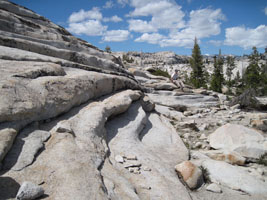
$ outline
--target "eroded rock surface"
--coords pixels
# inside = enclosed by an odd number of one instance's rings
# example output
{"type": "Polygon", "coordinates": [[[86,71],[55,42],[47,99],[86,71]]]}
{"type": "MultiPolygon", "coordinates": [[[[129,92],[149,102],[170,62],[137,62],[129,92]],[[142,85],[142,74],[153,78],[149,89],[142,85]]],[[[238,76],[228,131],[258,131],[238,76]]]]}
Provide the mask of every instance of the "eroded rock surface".
{"type": "MultiPolygon", "coordinates": [[[[152,75],[143,68],[133,68],[127,71],[120,60],[110,53],[103,52],[90,44],[73,36],[69,32],[30,10],[6,1],[0,1],[0,156],[1,167],[0,186],[0,199],[14,199],[22,194],[18,189],[26,183],[34,183],[34,188],[39,188],[43,199],[93,199],[114,200],[135,199],[198,200],[227,199],[250,200],[261,200],[266,198],[267,169],[264,165],[265,157],[237,154],[236,149],[231,151],[222,150],[214,151],[215,146],[209,139],[218,128],[223,129],[226,123],[243,125],[239,130],[254,128],[258,129],[260,136],[256,138],[246,137],[247,143],[267,150],[266,135],[263,131],[267,114],[262,112],[252,113],[241,110],[238,106],[228,107],[226,96],[203,89],[193,90],[187,85],[184,93],[173,85],[168,78],[152,75]],[[198,169],[198,174],[202,174],[206,185],[192,192],[177,175],[175,171],[175,165],[190,162],[198,169]]],[[[163,60],[169,63],[180,61],[167,53],[163,60]]],[[[238,135],[247,134],[243,132],[238,135]]]]}

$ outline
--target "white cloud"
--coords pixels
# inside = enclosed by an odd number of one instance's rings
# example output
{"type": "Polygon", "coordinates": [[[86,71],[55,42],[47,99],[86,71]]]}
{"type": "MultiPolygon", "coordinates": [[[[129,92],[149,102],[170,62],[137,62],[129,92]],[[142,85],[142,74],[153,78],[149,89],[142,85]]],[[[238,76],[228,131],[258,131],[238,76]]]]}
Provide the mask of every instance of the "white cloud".
{"type": "Polygon", "coordinates": [[[151,44],[157,44],[164,38],[166,37],[162,35],[157,33],[147,34],[149,33],[146,33],[142,34],[142,36],[134,40],[137,42],[147,42],[151,44]]]}
{"type": "Polygon", "coordinates": [[[180,28],[184,27],[184,22],[183,20],[184,14],[181,10],[181,7],[174,2],[176,1],[162,0],[132,0],[130,4],[131,6],[135,8],[128,16],[133,17],[147,16],[147,17],[151,16],[151,20],[149,21],[139,20],[141,19],[133,20],[129,20],[129,26],[130,30],[138,32],[154,32],[160,29],[169,29],[180,28]]]}
{"type": "Polygon", "coordinates": [[[186,29],[184,29],[181,33],[191,37],[192,38],[196,37],[200,39],[201,38],[209,37],[213,35],[219,35],[221,31],[220,27],[221,23],[220,20],[225,20],[225,16],[222,14],[221,9],[211,10],[213,9],[199,9],[201,10],[191,11],[190,14],[190,19],[186,29]]]}
{"type": "Polygon", "coordinates": [[[265,7],[264,12],[266,16],[267,14],[267,7],[265,7]]]}
{"type": "Polygon", "coordinates": [[[103,8],[108,9],[113,7],[114,6],[113,1],[109,0],[110,1],[107,1],[103,7],[103,8]]]}
{"type": "Polygon", "coordinates": [[[129,3],[129,0],[117,0],[117,4],[118,3],[123,6],[124,6],[129,3]]]}
{"type": "Polygon", "coordinates": [[[112,42],[110,41],[114,42],[117,42],[124,41],[128,39],[130,35],[130,32],[127,30],[110,30],[112,31],[107,31],[103,37],[102,39],[103,41],[112,42]]]}
{"type": "Polygon", "coordinates": [[[120,22],[124,20],[116,15],[114,16],[113,16],[110,18],[103,18],[104,23],[105,22],[110,22],[108,21],[115,22],[120,22]]]}
{"type": "Polygon", "coordinates": [[[169,36],[159,41],[158,42],[159,45],[163,47],[170,46],[178,46],[183,47],[190,48],[193,46],[194,42],[194,38],[197,37],[198,39],[205,38],[209,37],[213,35],[217,35],[221,32],[220,25],[220,20],[224,20],[225,18],[220,9],[213,10],[211,9],[199,9],[201,10],[191,11],[189,21],[183,29],[177,29],[175,30],[169,29],[170,31],[169,36]]]}
{"type": "Polygon", "coordinates": [[[68,18],[69,23],[75,23],[83,21],[89,19],[101,20],[102,19],[102,15],[100,11],[99,12],[99,8],[95,7],[91,10],[87,11],[84,11],[82,8],[79,12],[75,12],[70,15],[69,20],[68,18]]]}
{"type": "Polygon", "coordinates": [[[226,45],[235,46],[233,45],[244,47],[242,48],[246,49],[250,48],[254,46],[261,48],[262,47],[266,47],[267,45],[267,26],[265,25],[260,25],[254,29],[243,27],[237,27],[227,28],[225,37],[226,37],[224,44],[226,45]]]}
{"type": "Polygon", "coordinates": [[[133,19],[128,21],[129,25],[129,30],[132,31],[144,33],[145,32],[155,32],[158,30],[146,21],[141,20],[137,19],[139,20],[133,20],[133,19]]]}
{"type": "Polygon", "coordinates": [[[107,30],[107,26],[103,26],[100,21],[96,20],[89,20],[85,21],[77,23],[70,23],[68,28],[66,29],[69,31],[75,34],[79,34],[77,35],[84,34],[90,36],[99,36],[103,35],[106,30],[107,30]]]}

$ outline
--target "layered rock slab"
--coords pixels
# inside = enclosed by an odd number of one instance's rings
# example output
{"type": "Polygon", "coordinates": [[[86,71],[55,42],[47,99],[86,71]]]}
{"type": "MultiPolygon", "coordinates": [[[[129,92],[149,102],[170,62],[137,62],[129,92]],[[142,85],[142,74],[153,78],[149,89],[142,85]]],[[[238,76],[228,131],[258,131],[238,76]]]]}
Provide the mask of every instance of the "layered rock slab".
{"type": "Polygon", "coordinates": [[[105,123],[108,118],[119,114],[126,111],[132,102],[140,98],[141,94],[137,91],[128,90],[114,95],[97,102],[93,102],[84,107],[75,115],[64,122],[67,123],[72,131],[72,133],[61,131],[60,133],[56,131],[60,124],[51,130],[52,135],[46,144],[45,149],[36,159],[34,163],[22,170],[17,172],[10,170],[5,175],[13,177],[19,182],[26,180],[37,183],[42,183],[46,194],[50,197],[47,199],[89,199],[93,198],[98,199],[108,199],[105,186],[102,180],[100,170],[107,154],[107,149],[105,141],[106,136],[104,127],[105,123]]]}
{"type": "Polygon", "coordinates": [[[107,131],[108,145],[111,153],[109,159],[112,163],[112,167],[107,159],[101,171],[106,181],[106,178],[110,185],[107,189],[114,199],[123,199],[127,198],[134,199],[176,199],[176,194],[178,190],[181,195],[181,199],[191,199],[186,189],[179,180],[173,169],[174,165],[188,159],[188,151],[177,134],[171,128],[161,117],[154,113],[151,113],[148,117],[139,103],[134,103],[126,113],[108,122],[106,126],[107,131]],[[126,155],[129,154],[133,155],[137,158],[136,162],[131,161],[127,161],[123,164],[117,163],[115,159],[116,155],[126,155]],[[128,163],[136,163],[133,167],[135,166],[140,169],[136,171],[133,169],[126,170],[125,168],[128,163]],[[109,173],[111,167],[113,168],[114,173],[109,173]],[[132,191],[137,190],[138,196],[132,191]]]}

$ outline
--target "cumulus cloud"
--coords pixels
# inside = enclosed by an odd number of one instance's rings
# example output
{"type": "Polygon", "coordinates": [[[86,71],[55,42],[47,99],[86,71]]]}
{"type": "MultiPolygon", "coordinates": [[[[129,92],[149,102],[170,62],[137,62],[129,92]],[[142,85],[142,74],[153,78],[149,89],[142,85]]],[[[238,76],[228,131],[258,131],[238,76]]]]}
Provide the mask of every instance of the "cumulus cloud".
{"type": "Polygon", "coordinates": [[[103,7],[103,8],[108,9],[113,7],[114,6],[113,1],[109,0],[110,1],[107,1],[103,7]]]}
{"type": "Polygon", "coordinates": [[[266,47],[267,45],[267,26],[265,25],[261,25],[253,29],[244,27],[240,26],[241,27],[235,27],[227,28],[226,30],[226,34],[225,36],[226,38],[224,42],[225,45],[235,46],[235,45],[243,47],[245,49],[251,48],[251,47],[255,46],[260,48],[262,47],[266,47]]]}
{"type": "Polygon", "coordinates": [[[68,28],[66,29],[69,31],[75,34],[79,34],[77,35],[84,34],[90,36],[100,36],[104,34],[107,29],[107,26],[103,26],[100,21],[96,20],[87,20],[82,22],[76,23],[70,23],[68,28]]]}
{"type": "Polygon", "coordinates": [[[183,20],[184,14],[181,10],[181,7],[174,2],[175,1],[163,0],[131,0],[130,5],[135,8],[134,9],[128,16],[133,17],[151,17],[151,20],[147,21],[141,20],[140,19],[134,20],[135,19],[129,20],[129,29],[136,32],[154,32],[160,29],[169,29],[180,28],[184,27],[184,22],[183,20]]]}
{"type": "MultiPolygon", "coordinates": [[[[194,38],[197,37],[198,39],[210,37],[211,36],[220,34],[221,30],[220,28],[221,20],[224,20],[225,18],[220,9],[215,10],[207,8],[208,9],[203,9],[197,10],[190,12],[190,17],[189,21],[185,24],[183,28],[175,28],[177,29],[166,28],[169,32],[169,36],[163,36],[157,33],[148,34],[150,33],[145,33],[134,41],[138,42],[146,42],[154,44],[158,44],[163,47],[171,46],[175,46],[191,48],[194,43],[194,38]],[[152,38],[155,37],[155,39],[152,38]]],[[[155,33],[157,29],[156,27],[152,26],[151,30],[154,30],[155,33]]],[[[140,28],[141,30],[145,30],[146,26],[145,22],[142,22],[144,26],[144,29],[140,28]]],[[[148,30],[143,32],[149,32],[148,30]]],[[[162,22],[163,24],[167,23],[162,22]]]]}
{"type": "Polygon", "coordinates": [[[99,12],[99,8],[95,7],[91,10],[87,11],[84,11],[82,8],[80,11],[72,13],[69,18],[69,20],[68,18],[69,23],[75,23],[83,21],[89,19],[101,20],[102,19],[102,15],[100,11],[99,12]]]}
{"type": "Polygon", "coordinates": [[[130,35],[130,32],[127,30],[110,30],[112,31],[107,31],[103,37],[102,39],[103,41],[112,42],[117,42],[124,41],[128,39],[130,35]]]}
{"type": "Polygon", "coordinates": [[[104,23],[105,22],[109,22],[109,21],[117,23],[118,22],[119,22],[123,21],[124,20],[116,15],[114,16],[113,16],[110,18],[103,18],[104,23]]]}
{"type": "Polygon", "coordinates": [[[225,16],[222,13],[221,9],[215,9],[217,10],[209,9],[199,9],[201,10],[191,11],[190,14],[190,19],[186,29],[185,28],[182,32],[185,34],[200,38],[209,37],[213,35],[217,35],[220,34],[221,30],[220,28],[221,22],[219,21],[224,20],[225,20],[225,16]]]}
{"type": "Polygon", "coordinates": [[[142,35],[142,36],[134,40],[137,42],[147,42],[151,44],[158,44],[161,40],[165,38],[166,37],[160,34],[156,33],[148,34],[150,33],[145,33],[143,34],[142,35]]]}
{"type": "Polygon", "coordinates": [[[146,21],[140,20],[141,19],[135,20],[133,19],[128,21],[129,25],[129,30],[132,31],[144,33],[145,32],[156,32],[157,30],[157,29],[146,21]]]}

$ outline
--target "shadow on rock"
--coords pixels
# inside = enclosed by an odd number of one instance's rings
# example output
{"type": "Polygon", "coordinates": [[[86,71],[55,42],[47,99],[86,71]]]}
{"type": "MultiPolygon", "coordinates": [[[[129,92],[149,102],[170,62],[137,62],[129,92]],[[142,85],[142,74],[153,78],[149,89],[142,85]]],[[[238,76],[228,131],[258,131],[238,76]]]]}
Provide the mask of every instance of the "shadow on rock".
{"type": "Polygon", "coordinates": [[[0,200],[3,200],[16,198],[16,195],[20,187],[19,183],[18,183],[13,179],[10,177],[0,177],[0,200]]]}

